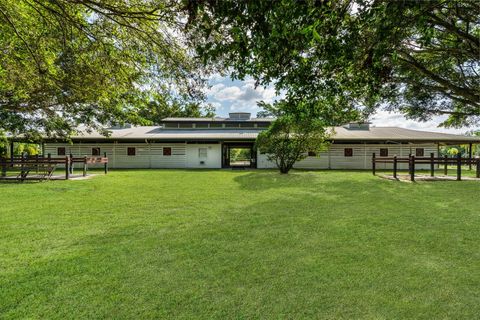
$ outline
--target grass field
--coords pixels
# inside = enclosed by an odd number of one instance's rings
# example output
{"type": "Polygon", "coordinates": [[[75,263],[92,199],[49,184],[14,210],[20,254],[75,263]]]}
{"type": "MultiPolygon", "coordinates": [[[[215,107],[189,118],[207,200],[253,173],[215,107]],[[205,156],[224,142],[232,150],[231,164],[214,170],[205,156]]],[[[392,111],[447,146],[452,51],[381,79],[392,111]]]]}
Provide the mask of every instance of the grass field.
{"type": "Polygon", "coordinates": [[[128,171],[111,171],[107,176],[99,175],[89,180],[15,184],[0,184],[0,318],[76,319],[81,318],[201,318],[205,319],[248,318],[443,319],[475,319],[480,313],[480,182],[462,182],[404,183],[379,179],[366,172],[296,172],[282,176],[273,171],[226,171],[134,170],[128,171]]]}

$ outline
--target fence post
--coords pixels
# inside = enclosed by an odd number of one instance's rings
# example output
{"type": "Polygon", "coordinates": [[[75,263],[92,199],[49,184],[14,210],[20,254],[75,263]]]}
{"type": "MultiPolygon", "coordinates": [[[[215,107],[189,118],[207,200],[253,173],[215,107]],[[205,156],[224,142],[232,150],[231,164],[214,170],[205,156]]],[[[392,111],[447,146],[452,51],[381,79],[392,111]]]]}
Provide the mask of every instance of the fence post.
{"type": "Polygon", "coordinates": [[[413,155],[411,155],[410,160],[411,165],[410,166],[410,178],[412,182],[415,181],[415,156],[413,155]]]}
{"type": "Polygon", "coordinates": [[[87,158],[88,157],[84,156],[83,169],[83,176],[85,177],[87,174],[87,158]]]}
{"type": "Polygon", "coordinates": [[[69,178],[69,172],[70,174],[69,167],[69,158],[67,155],[65,158],[65,179],[68,180],[69,178]]]}
{"type": "Polygon", "coordinates": [[[430,173],[431,177],[434,177],[434,153],[431,153],[430,156],[430,173]]]}
{"type": "Polygon", "coordinates": [[[480,178],[480,158],[477,158],[476,161],[476,178],[480,178]]]}
{"type": "Polygon", "coordinates": [[[376,175],[376,165],[375,158],[376,160],[376,155],[374,152],[372,155],[372,174],[375,175],[376,175]]]}
{"type": "Polygon", "coordinates": [[[10,161],[12,167],[14,163],[14,142],[12,141],[10,141],[10,161]]]}
{"type": "MultiPolygon", "coordinates": [[[[108,172],[108,164],[106,161],[104,164],[104,173],[107,174],[108,172]]],[[[104,158],[108,157],[107,156],[107,154],[108,153],[104,152],[104,158]]]]}
{"type": "MultiPolygon", "coordinates": [[[[2,177],[6,177],[7,165],[7,159],[3,157],[0,157],[1,167],[2,165],[1,175],[2,177]]],[[[477,168],[478,170],[478,165],[477,168]]]]}
{"type": "Polygon", "coordinates": [[[461,155],[460,151],[457,155],[457,180],[460,181],[461,179],[461,155]]]}
{"type": "Polygon", "coordinates": [[[70,174],[73,174],[73,165],[74,167],[73,162],[73,156],[71,152],[69,155],[70,161],[69,170],[70,174]]]}
{"type": "Polygon", "coordinates": [[[397,166],[398,164],[397,155],[394,156],[393,169],[393,176],[396,180],[397,176],[397,166]]]}
{"type": "Polygon", "coordinates": [[[446,154],[444,157],[444,175],[447,176],[448,174],[448,157],[446,154]]]}

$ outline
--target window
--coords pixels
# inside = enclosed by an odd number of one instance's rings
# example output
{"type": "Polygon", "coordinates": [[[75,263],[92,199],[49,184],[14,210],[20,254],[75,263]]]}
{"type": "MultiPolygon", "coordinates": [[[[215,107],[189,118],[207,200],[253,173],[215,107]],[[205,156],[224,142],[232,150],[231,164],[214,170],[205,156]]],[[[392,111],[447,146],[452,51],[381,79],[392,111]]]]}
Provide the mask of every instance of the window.
{"type": "Polygon", "coordinates": [[[165,128],[177,128],[179,127],[178,123],[165,123],[165,128]]]}
{"type": "Polygon", "coordinates": [[[309,157],[313,157],[317,156],[316,152],[312,151],[308,151],[308,155],[309,157]]]}
{"type": "Polygon", "coordinates": [[[266,128],[270,126],[270,123],[257,123],[257,127],[260,128],[266,128]]]}
{"type": "Polygon", "coordinates": [[[134,147],[128,147],[127,150],[127,155],[130,156],[135,156],[136,154],[136,148],[134,147]]]}
{"type": "Polygon", "coordinates": [[[191,123],[181,123],[183,122],[179,123],[179,128],[192,128],[193,126],[193,124],[191,123]]]}
{"type": "Polygon", "coordinates": [[[383,157],[387,157],[388,155],[388,148],[381,148],[380,151],[380,156],[383,157]]]}
{"type": "Polygon", "coordinates": [[[198,156],[199,154],[199,158],[207,158],[208,149],[206,148],[199,148],[198,151],[199,151],[198,156]]]}
{"type": "Polygon", "coordinates": [[[163,150],[163,156],[171,156],[172,154],[172,152],[171,147],[164,147],[163,150]]]}
{"type": "Polygon", "coordinates": [[[245,122],[243,123],[239,123],[239,126],[242,128],[254,128],[254,124],[250,122],[245,122]]]}
{"type": "Polygon", "coordinates": [[[57,150],[57,155],[61,156],[65,156],[66,154],[66,148],[64,147],[58,147],[57,150]]]}
{"type": "Polygon", "coordinates": [[[424,148],[416,148],[415,156],[416,155],[418,157],[423,157],[424,155],[424,148]]]}
{"type": "Polygon", "coordinates": [[[351,148],[345,148],[344,151],[344,156],[347,157],[352,157],[353,155],[353,149],[351,148]]]}
{"type": "Polygon", "coordinates": [[[208,123],[204,122],[203,123],[201,122],[197,122],[199,123],[195,123],[195,127],[198,128],[208,128],[208,123]]]}
{"type": "Polygon", "coordinates": [[[238,123],[226,123],[225,126],[227,128],[237,128],[241,125],[238,123]]]}
{"type": "Polygon", "coordinates": [[[209,126],[211,128],[222,128],[223,126],[223,124],[221,123],[210,123],[209,126]]]}
{"type": "Polygon", "coordinates": [[[100,156],[101,150],[100,152],[100,148],[96,147],[94,148],[92,148],[92,155],[95,156],[100,156]]]}

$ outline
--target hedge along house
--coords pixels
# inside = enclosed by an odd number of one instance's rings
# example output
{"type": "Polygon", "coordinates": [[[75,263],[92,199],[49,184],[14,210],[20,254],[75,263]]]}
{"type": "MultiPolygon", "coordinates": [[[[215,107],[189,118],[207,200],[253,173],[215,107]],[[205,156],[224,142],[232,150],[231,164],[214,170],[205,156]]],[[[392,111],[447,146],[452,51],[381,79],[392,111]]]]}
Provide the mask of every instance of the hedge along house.
{"type": "MultiPolygon", "coordinates": [[[[160,126],[118,127],[110,128],[111,135],[107,137],[95,132],[80,134],[71,138],[72,144],[62,141],[46,140],[43,148],[45,155],[64,156],[71,154],[76,157],[81,156],[96,156],[106,154],[109,158],[109,167],[114,168],[230,168],[234,167],[267,168],[274,168],[275,164],[267,159],[267,155],[259,153],[255,148],[255,140],[260,131],[267,128],[274,119],[264,118],[251,118],[249,113],[230,113],[229,118],[165,118],[160,126]],[[239,152],[244,155],[243,159],[234,158],[239,152]]],[[[351,123],[334,129],[329,148],[319,154],[309,153],[306,159],[298,162],[294,167],[309,169],[367,169],[371,167],[372,154],[379,156],[407,156],[411,154],[418,156],[428,156],[432,153],[437,156],[441,145],[466,144],[480,144],[480,138],[450,134],[419,131],[393,127],[373,127],[366,123],[351,123]]]]}

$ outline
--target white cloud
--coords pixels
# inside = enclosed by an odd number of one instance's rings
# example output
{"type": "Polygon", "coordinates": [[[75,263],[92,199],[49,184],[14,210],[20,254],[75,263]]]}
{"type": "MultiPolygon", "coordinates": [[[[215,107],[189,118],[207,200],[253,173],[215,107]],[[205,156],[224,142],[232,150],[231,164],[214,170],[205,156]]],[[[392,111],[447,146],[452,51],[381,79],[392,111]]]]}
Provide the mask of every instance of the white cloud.
{"type": "Polygon", "coordinates": [[[230,103],[238,111],[240,107],[244,107],[248,109],[258,109],[256,106],[258,101],[264,101],[271,104],[277,97],[273,87],[255,87],[254,81],[250,79],[242,82],[238,81],[233,85],[226,85],[227,79],[221,83],[218,83],[212,86],[207,92],[209,99],[213,101],[219,101],[223,103],[230,103]]]}
{"type": "Polygon", "coordinates": [[[216,100],[223,101],[232,101],[237,99],[242,95],[242,91],[239,87],[235,86],[231,86],[222,89],[216,92],[213,96],[216,100]]]}
{"type": "Polygon", "coordinates": [[[403,115],[398,113],[390,112],[383,110],[379,110],[370,119],[373,125],[381,127],[399,127],[417,130],[440,132],[459,134],[462,134],[469,130],[468,128],[463,128],[457,129],[438,127],[440,123],[444,121],[446,117],[442,116],[435,117],[431,120],[426,122],[422,122],[416,121],[410,119],[406,119],[403,115]]]}
{"type": "MultiPolygon", "coordinates": [[[[208,100],[216,107],[217,114],[221,116],[226,116],[229,112],[238,111],[250,112],[254,114],[260,110],[256,103],[260,101],[271,103],[275,100],[282,98],[284,94],[277,95],[274,88],[270,86],[266,88],[262,87],[255,87],[255,81],[250,78],[243,81],[235,80],[217,75],[212,75],[209,80],[216,83],[207,91],[208,100]]],[[[370,118],[372,124],[376,126],[387,126],[407,128],[417,130],[443,132],[462,134],[469,130],[470,128],[448,129],[438,126],[446,117],[434,117],[431,121],[421,122],[407,119],[401,114],[380,110],[370,118]]]]}

